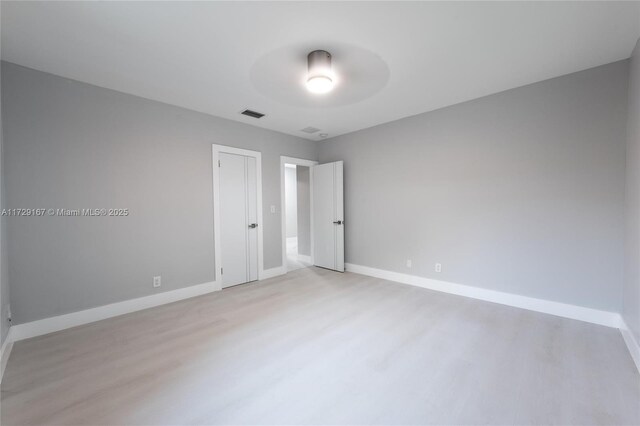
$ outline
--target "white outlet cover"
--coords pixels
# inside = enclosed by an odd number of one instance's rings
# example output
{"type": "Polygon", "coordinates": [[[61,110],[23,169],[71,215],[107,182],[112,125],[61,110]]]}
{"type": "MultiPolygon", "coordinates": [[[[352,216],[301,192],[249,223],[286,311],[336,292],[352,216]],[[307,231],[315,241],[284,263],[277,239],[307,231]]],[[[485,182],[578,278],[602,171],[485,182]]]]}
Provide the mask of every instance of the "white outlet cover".
{"type": "Polygon", "coordinates": [[[271,205],[270,208],[271,213],[276,213],[276,209],[275,205],[271,205]]]}
{"type": "Polygon", "coordinates": [[[161,285],[161,276],[157,276],[153,277],[153,287],[160,287],[161,285]]]}
{"type": "Polygon", "coordinates": [[[412,260],[410,259],[409,258],[406,262],[406,266],[409,268],[413,267],[412,266],[412,260]]]}
{"type": "Polygon", "coordinates": [[[442,264],[440,263],[436,263],[435,266],[435,272],[441,272],[442,270],[442,264]]]}

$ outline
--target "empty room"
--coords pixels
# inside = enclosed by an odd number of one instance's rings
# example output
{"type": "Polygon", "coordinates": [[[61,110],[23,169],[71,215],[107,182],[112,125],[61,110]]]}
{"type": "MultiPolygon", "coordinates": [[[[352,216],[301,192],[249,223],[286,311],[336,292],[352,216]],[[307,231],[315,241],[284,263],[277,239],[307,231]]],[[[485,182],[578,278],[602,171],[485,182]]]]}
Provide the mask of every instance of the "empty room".
{"type": "Polygon", "coordinates": [[[12,425],[640,425],[640,1],[1,1],[0,13],[0,424],[12,425]]]}

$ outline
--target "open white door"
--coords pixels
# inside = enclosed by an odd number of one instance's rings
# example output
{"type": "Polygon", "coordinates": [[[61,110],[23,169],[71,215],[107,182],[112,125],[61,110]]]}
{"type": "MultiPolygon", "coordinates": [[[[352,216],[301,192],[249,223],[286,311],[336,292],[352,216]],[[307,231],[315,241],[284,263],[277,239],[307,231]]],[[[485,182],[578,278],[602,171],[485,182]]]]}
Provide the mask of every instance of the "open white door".
{"type": "Polygon", "coordinates": [[[314,264],[317,266],[338,271],[344,272],[344,226],[343,181],[343,161],[312,166],[313,176],[313,212],[314,264]]]}

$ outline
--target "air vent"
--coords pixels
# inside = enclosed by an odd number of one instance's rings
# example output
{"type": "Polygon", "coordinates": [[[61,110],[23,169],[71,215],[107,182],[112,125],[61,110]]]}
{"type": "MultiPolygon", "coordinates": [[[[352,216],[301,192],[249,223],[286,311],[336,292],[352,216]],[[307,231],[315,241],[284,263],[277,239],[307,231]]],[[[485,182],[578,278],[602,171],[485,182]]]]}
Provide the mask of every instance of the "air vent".
{"type": "Polygon", "coordinates": [[[259,119],[265,115],[261,113],[247,109],[243,111],[242,110],[241,114],[254,118],[259,119]]]}
{"type": "Polygon", "coordinates": [[[313,127],[310,126],[303,129],[301,129],[301,131],[309,134],[312,134],[317,132],[321,130],[320,129],[313,127]]]}

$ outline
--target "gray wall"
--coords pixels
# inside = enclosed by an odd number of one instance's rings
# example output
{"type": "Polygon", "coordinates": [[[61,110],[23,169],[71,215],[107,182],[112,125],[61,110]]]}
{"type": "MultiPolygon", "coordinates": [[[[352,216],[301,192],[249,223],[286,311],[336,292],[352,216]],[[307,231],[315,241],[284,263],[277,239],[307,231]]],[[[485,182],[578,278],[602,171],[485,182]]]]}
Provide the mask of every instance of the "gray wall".
{"type": "Polygon", "coordinates": [[[640,342],[640,193],[640,39],[633,53],[630,64],[630,71],[628,103],[627,144],[626,169],[626,237],[624,301],[623,312],[623,318],[634,335],[636,341],[640,342]]]}
{"type": "Polygon", "coordinates": [[[286,215],[285,220],[286,238],[297,237],[297,187],[296,168],[285,167],[285,207],[286,215]]]}
{"type": "MultiPolygon", "coordinates": [[[[9,330],[8,313],[10,301],[10,296],[8,279],[7,258],[7,249],[6,216],[1,216],[0,219],[0,345],[4,342],[9,330]]],[[[4,165],[3,142],[2,109],[0,101],[0,211],[5,207],[5,192],[4,165]]],[[[2,96],[1,84],[0,86],[0,100],[2,96]]],[[[0,81],[2,74],[0,68],[0,81]]]]}
{"type": "Polygon", "coordinates": [[[628,61],[622,61],[508,91],[327,140],[320,145],[320,162],[344,160],[346,262],[490,289],[612,311],[621,310],[624,232],[624,178],[628,61]],[[442,263],[442,273],[434,273],[434,263],[442,263]],[[407,269],[405,260],[412,259],[413,267],[407,269]]]}
{"type": "Polygon", "coordinates": [[[15,217],[8,220],[10,280],[14,323],[21,323],[155,293],[151,277],[162,274],[161,292],[214,280],[212,197],[212,143],[262,151],[263,175],[264,266],[268,268],[281,266],[280,155],[317,159],[317,149],[313,142],[66,79],[2,62],[2,105],[6,166],[7,204],[13,208],[130,208],[130,216],[125,218],[85,217],[15,217]],[[270,205],[276,206],[276,214],[270,212],[270,205]]]}
{"type": "MultiPolygon", "coordinates": [[[[628,61],[624,61],[512,90],[329,140],[320,144],[320,161],[345,160],[346,257],[347,262],[547,299],[614,311],[622,308],[624,217],[624,169],[628,61]],[[443,273],[433,273],[433,263],[442,262],[443,273]],[[414,260],[412,269],[405,266],[406,258],[414,260]]],[[[126,207],[132,211],[128,218],[10,218],[8,230],[11,294],[15,323],[20,323],[155,293],[151,286],[152,275],[163,275],[163,291],[214,280],[211,184],[211,143],[220,143],[263,152],[263,186],[265,269],[281,265],[279,170],[279,155],[318,159],[317,149],[312,142],[46,74],[2,62],[2,118],[8,207],[126,207]]],[[[625,316],[629,324],[637,314],[637,284],[627,272],[625,316]]],[[[637,189],[637,175],[628,175],[628,192],[637,189]]],[[[628,173],[637,173],[638,156],[629,159],[628,173]]],[[[6,284],[3,278],[1,309],[5,309],[6,284]]],[[[630,131],[629,152],[638,146],[630,131]]],[[[629,204],[628,217],[637,211],[637,204],[629,204]]],[[[628,257],[628,265],[637,266],[637,257],[628,257]]]]}
{"type": "Polygon", "coordinates": [[[310,204],[311,200],[310,187],[310,171],[309,167],[303,166],[297,166],[296,170],[297,182],[297,221],[298,243],[298,254],[310,256],[310,204]]]}

